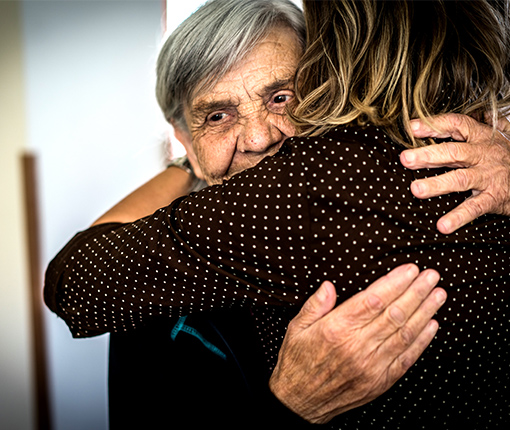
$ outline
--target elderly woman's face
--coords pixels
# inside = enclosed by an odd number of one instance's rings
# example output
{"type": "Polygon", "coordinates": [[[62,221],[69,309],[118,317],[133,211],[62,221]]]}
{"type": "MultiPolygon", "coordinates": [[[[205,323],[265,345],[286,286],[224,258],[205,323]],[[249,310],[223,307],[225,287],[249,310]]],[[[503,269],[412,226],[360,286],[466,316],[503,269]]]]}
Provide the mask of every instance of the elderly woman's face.
{"type": "Polygon", "coordinates": [[[192,145],[205,180],[210,184],[217,184],[248,168],[254,166],[264,158],[277,152],[286,138],[294,134],[294,128],[285,117],[285,106],[294,98],[293,79],[301,51],[296,36],[290,30],[282,29],[273,32],[250,53],[235,69],[231,71],[210,91],[196,97],[186,115],[186,119],[191,135],[192,145]]]}

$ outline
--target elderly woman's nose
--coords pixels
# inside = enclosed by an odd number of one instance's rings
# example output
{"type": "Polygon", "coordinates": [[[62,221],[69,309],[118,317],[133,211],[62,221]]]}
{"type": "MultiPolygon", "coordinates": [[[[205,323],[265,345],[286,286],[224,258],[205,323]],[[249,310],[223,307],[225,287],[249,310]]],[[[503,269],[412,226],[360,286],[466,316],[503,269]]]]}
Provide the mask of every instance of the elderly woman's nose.
{"type": "Polygon", "coordinates": [[[276,143],[281,139],[281,134],[271,123],[268,117],[260,115],[250,119],[244,126],[244,129],[238,142],[238,149],[243,152],[263,152],[276,143]]]}

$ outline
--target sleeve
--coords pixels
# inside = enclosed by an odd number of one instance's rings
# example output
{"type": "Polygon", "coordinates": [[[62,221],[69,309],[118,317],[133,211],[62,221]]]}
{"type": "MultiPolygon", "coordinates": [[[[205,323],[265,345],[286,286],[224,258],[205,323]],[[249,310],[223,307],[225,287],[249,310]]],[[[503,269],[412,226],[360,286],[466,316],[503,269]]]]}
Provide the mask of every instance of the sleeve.
{"type": "Polygon", "coordinates": [[[132,223],[97,226],[76,235],[48,266],[45,285],[45,301],[50,308],[66,321],[74,337],[86,337],[110,331],[123,331],[143,325],[153,318],[172,316],[224,307],[252,305],[297,305],[303,302],[307,293],[307,265],[309,253],[309,226],[305,178],[299,157],[288,148],[265,160],[254,168],[240,174],[220,186],[211,187],[181,199],[149,216],[132,223]]]}

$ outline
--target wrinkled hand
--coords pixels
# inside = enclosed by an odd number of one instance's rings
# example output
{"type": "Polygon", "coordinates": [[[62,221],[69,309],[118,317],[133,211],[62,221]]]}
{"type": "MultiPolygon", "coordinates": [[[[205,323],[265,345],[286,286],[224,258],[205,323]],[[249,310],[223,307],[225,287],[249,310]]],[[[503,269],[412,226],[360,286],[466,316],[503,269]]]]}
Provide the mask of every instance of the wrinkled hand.
{"type": "Polygon", "coordinates": [[[442,167],[454,167],[461,168],[435,177],[414,181],[411,185],[411,191],[417,198],[427,198],[458,191],[472,190],[472,196],[440,219],[437,224],[438,231],[449,234],[480,216],[487,213],[510,215],[510,137],[507,120],[499,122],[497,132],[493,135],[492,127],[478,122],[471,117],[455,114],[447,114],[430,119],[439,132],[419,120],[412,120],[413,135],[422,138],[427,137],[452,138],[459,142],[445,143],[404,151],[401,156],[401,161],[404,166],[412,169],[442,167]]]}
{"type": "Polygon", "coordinates": [[[390,388],[409,368],[418,358],[434,337],[438,327],[438,323],[431,318],[447,298],[445,291],[435,287],[439,279],[439,274],[431,269],[420,272],[415,264],[406,264],[395,269],[375,282],[368,288],[352,297],[334,309],[336,298],[335,287],[329,282],[324,282],[314,295],[309,298],[298,315],[291,321],[279,355],[279,359],[270,381],[270,388],[277,398],[291,410],[312,423],[324,423],[341,413],[369,402],[390,388]]]}

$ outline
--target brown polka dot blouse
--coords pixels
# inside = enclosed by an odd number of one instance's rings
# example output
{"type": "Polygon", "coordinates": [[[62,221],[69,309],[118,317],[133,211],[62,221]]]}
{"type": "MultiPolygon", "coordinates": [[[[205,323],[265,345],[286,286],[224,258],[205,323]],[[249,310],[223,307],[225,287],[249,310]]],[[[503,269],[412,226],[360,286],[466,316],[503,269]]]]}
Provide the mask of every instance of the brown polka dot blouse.
{"type": "MultiPolygon", "coordinates": [[[[131,224],[103,224],[77,234],[48,266],[44,297],[49,307],[65,320],[76,338],[135,328],[155,317],[180,315],[222,307],[247,306],[263,309],[290,307],[292,315],[324,279],[335,283],[341,302],[401,263],[414,262],[421,268],[436,268],[442,276],[440,285],[448,291],[449,299],[438,314],[440,333],[415,366],[387,393],[370,404],[339,416],[330,424],[333,429],[441,429],[464,428],[479,429],[510,428],[508,310],[509,296],[510,238],[507,219],[497,216],[484,216],[452,235],[440,235],[435,226],[438,218],[467,198],[467,193],[424,200],[415,199],[408,189],[412,180],[441,172],[407,170],[399,163],[400,148],[376,127],[338,129],[320,138],[296,138],[287,142],[278,153],[220,186],[209,187],[131,224]]],[[[268,345],[273,335],[276,350],[281,341],[281,330],[270,326],[263,328],[268,345]]],[[[289,318],[272,317],[273,324],[285,326],[289,318]]]]}

